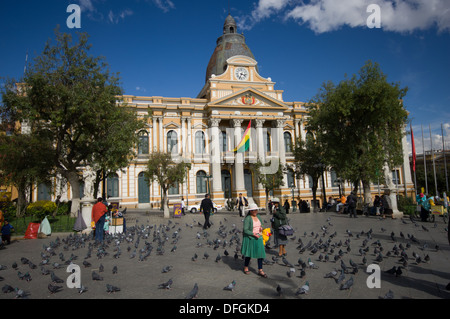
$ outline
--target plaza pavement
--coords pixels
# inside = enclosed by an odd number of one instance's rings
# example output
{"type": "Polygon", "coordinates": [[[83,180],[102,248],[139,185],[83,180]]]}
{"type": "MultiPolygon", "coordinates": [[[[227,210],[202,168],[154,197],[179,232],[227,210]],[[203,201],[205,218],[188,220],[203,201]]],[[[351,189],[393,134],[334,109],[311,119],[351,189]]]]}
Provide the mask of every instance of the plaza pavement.
{"type": "MultiPolygon", "coordinates": [[[[394,293],[394,299],[449,299],[450,293],[445,287],[450,281],[449,257],[450,252],[447,236],[447,226],[439,216],[435,223],[412,222],[408,217],[394,220],[360,216],[356,219],[332,212],[323,213],[289,214],[290,223],[296,231],[287,246],[287,259],[295,268],[294,276],[288,277],[289,267],[280,259],[271,265],[263,265],[268,278],[262,278],[256,275],[256,260],[251,260],[249,276],[243,273],[243,261],[238,250],[238,259],[234,258],[237,245],[233,233],[242,239],[242,218],[235,212],[219,212],[211,217],[213,226],[205,232],[200,225],[204,220],[203,214],[189,214],[179,218],[164,219],[159,211],[129,210],[126,215],[128,231],[136,225],[142,229],[147,227],[149,237],[140,239],[136,257],[130,259],[137,237],[131,242],[112,240],[106,248],[107,255],[99,259],[97,255],[98,247],[93,247],[90,259],[86,258],[88,245],[94,240],[87,240],[84,248],[64,247],[63,241],[69,234],[54,234],[44,239],[29,240],[14,238],[13,243],[0,251],[0,264],[6,266],[0,273],[4,280],[0,282],[1,286],[7,285],[27,291],[29,299],[133,299],[180,300],[185,298],[194,286],[198,285],[198,300],[209,299],[231,302],[241,300],[265,301],[291,299],[380,299],[390,290],[394,293]],[[80,295],[76,289],[67,288],[65,281],[69,275],[66,264],[59,269],[53,269],[52,262],[64,263],[59,256],[61,252],[66,261],[72,254],[79,257],[72,261],[81,267],[81,282],[88,290],[80,295]],[[51,282],[50,275],[41,275],[41,254],[47,246],[58,238],[61,242],[45,267],[64,280],[59,292],[51,295],[47,287],[51,282]],[[350,260],[358,264],[357,274],[346,273],[344,282],[353,277],[354,285],[348,290],[341,290],[335,279],[323,277],[334,269],[341,270],[341,259],[350,268],[350,260]],[[333,254],[328,251],[330,260],[326,262],[318,260],[320,253],[324,257],[323,248],[314,254],[309,250],[299,253],[299,238],[305,246],[309,241],[313,243],[330,239],[330,244],[335,246],[333,254]],[[409,258],[407,267],[399,277],[385,272],[394,266],[401,266],[400,257],[393,254],[392,248],[401,244],[406,247],[409,242],[410,247],[405,250],[409,258]],[[369,275],[366,271],[369,264],[378,264],[381,271],[381,287],[369,289],[367,285],[369,275]],[[306,263],[310,257],[319,269],[305,269],[305,276],[300,278],[299,257],[306,263]],[[152,244],[153,250],[146,260],[139,261],[139,251],[147,244],[152,244]],[[362,257],[359,251],[365,239],[370,250],[366,253],[367,265],[362,264],[362,257]],[[309,294],[296,295],[297,290],[308,281],[310,288],[309,294]],[[106,291],[106,283],[119,287],[120,291],[110,294],[106,291]],[[383,261],[375,262],[377,256],[373,250],[382,246],[383,261]],[[31,274],[32,281],[21,280],[18,276],[18,271],[31,274]],[[158,284],[173,280],[172,289],[159,289],[158,284]],[[37,266],[34,270],[20,261],[23,256],[37,266]],[[159,234],[167,240],[159,248],[154,236],[159,234]],[[428,254],[430,261],[417,263],[412,254],[418,254],[423,261],[428,254]],[[93,281],[92,271],[101,275],[104,281],[93,281]],[[234,280],[237,284],[233,291],[223,290],[234,280]],[[340,249],[342,256],[336,263],[333,259],[340,249]],[[162,273],[164,266],[173,266],[169,272],[162,273]],[[85,268],[82,264],[85,259],[92,266],[85,268]],[[118,268],[117,274],[111,273],[114,266],[118,268]],[[282,295],[277,294],[277,286],[281,287],[282,295]],[[227,234],[225,238],[219,235],[219,230],[227,234]],[[411,234],[419,243],[409,240],[411,234]],[[11,267],[15,261],[18,266],[17,270],[11,267]],[[104,268],[104,272],[99,272],[100,263],[104,268]],[[204,258],[204,252],[209,253],[209,259],[204,258]],[[115,258],[119,246],[121,254],[115,258]],[[395,242],[390,238],[393,231],[395,242]],[[366,237],[371,229],[371,238],[366,237]],[[218,254],[222,260],[216,261],[218,254]],[[400,237],[401,231],[406,238],[400,237]],[[177,244],[172,242],[178,237],[177,244]],[[196,261],[191,260],[197,254],[196,261]]],[[[0,299],[15,299],[16,292],[0,293],[0,299]]],[[[272,261],[277,254],[277,249],[267,249],[267,260],[272,261]]],[[[270,215],[263,214],[264,226],[270,227],[270,215]]]]}

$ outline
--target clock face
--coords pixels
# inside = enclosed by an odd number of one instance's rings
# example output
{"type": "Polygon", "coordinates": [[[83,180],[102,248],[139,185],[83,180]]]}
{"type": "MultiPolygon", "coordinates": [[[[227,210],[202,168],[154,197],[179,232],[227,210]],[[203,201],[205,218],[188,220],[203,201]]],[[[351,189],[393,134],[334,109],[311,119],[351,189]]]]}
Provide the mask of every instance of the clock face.
{"type": "Polygon", "coordinates": [[[235,76],[238,80],[243,81],[247,80],[249,75],[248,71],[247,69],[242,67],[237,67],[235,71],[235,76]]]}

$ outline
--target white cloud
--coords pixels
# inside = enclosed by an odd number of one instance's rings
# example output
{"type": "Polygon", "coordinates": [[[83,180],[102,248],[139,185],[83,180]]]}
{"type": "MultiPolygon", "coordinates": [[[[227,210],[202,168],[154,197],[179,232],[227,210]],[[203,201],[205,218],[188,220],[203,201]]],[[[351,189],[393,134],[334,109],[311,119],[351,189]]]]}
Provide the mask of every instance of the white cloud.
{"type": "Polygon", "coordinates": [[[118,14],[114,14],[111,9],[109,12],[108,17],[108,18],[110,22],[116,24],[127,17],[133,15],[133,11],[127,9],[125,10],[124,10],[118,14]]]}
{"type": "Polygon", "coordinates": [[[175,9],[175,7],[174,3],[170,0],[152,0],[153,3],[160,9],[165,13],[173,9],[175,9]]]}
{"type": "Polygon", "coordinates": [[[251,14],[240,18],[240,27],[244,29],[250,29],[257,23],[275,14],[281,15],[286,19],[292,19],[307,26],[316,33],[328,32],[337,30],[344,26],[355,27],[367,27],[367,20],[372,13],[366,10],[370,4],[378,4],[381,9],[381,28],[386,31],[403,32],[410,32],[436,27],[439,32],[450,32],[450,9],[449,0],[333,0],[311,0],[307,4],[303,1],[285,0],[260,0],[251,14]]]}

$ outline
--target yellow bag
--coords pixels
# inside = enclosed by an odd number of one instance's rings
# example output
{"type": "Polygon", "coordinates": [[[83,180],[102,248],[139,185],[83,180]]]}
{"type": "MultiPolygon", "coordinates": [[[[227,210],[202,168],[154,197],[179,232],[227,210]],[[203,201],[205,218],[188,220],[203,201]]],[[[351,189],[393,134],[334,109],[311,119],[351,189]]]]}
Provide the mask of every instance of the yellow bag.
{"type": "Polygon", "coordinates": [[[271,229],[269,228],[267,228],[262,231],[262,235],[264,244],[264,246],[269,239],[271,235],[272,237],[271,229]]]}

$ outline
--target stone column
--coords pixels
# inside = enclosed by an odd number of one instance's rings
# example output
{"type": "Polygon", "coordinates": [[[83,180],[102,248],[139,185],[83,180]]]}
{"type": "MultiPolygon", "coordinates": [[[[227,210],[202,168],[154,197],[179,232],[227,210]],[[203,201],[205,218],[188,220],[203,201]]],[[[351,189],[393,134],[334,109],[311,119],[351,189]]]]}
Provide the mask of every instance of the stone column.
{"type": "Polygon", "coordinates": [[[264,144],[263,125],[265,121],[266,120],[260,119],[255,119],[256,123],[257,139],[257,148],[258,158],[262,164],[266,162],[265,158],[266,158],[264,150],[264,144]]]}
{"type": "Polygon", "coordinates": [[[295,132],[294,145],[299,137],[300,139],[301,137],[301,135],[299,127],[300,123],[300,120],[296,119],[297,120],[294,120],[295,132]]]}
{"type": "MultiPolygon", "coordinates": [[[[235,183],[235,196],[236,198],[240,192],[246,197],[246,193],[244,177],[244,153],[238,151],[235,155],[234,175],[235,183]]],[[[234,127],[234,131],[235,147],[237,147],[242,139],[241,126],[244,120],[242,119],[233,119],[232,122],[234,127]]]]}
{"type": "Polygon", "coordinates": [[[189,157],[189,159],[192,153],[192,137],[191,120],[192,120],[191,118],[187,118],[187,153],[189,157]]]}
{"type": "Polygon", "coordinates": [[[184,157],[186,153],[186,147],[187,137],[185,123],[187,118],[183,117],[181,119],[181,136],[179,140],[180,140],[181,146],[180,152],[182,155],[184,157]]]}
{"type": "Polygon", "coordinates": [[[160,142],[159,148],[160,152],[164,152],[164,146],[163,129],[163,117],[160,117],[158,118],[159,122],[159,144],[160,142]]]}
{"type": "Polygon", "coordinates": [[[215,201],[218,205],[218,203],[222,204],[224,199],[224,194],[222,190],[221,165],[221,161],[220,154],[221,156],[220,143],[220,135],[219,124],[221,120],[213,117],[210,121],[210,132],[211,142],[210,147],[212,174],[212,197],[215,201]]]}
{"type": "Polygon", "coordinates": [[[157,118],[155,117],[153,117],[152,138],[152,148],[155,153],[157,150],[157,118]]]}

